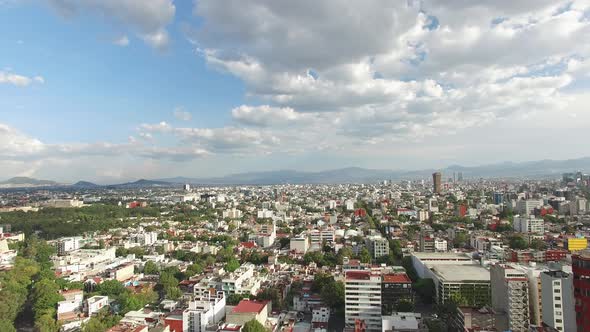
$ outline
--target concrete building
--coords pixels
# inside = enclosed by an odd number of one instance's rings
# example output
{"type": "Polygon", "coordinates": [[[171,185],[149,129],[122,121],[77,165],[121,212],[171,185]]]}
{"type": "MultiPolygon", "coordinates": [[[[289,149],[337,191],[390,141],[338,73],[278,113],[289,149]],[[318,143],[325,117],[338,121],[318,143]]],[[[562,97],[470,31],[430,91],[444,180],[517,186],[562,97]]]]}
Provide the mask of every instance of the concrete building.
{"type": "Polygon", "coordinates": [[[491,282],[492,307],[495,312],[499,314],[496,318],[496,328],[501,331],[510,330],[514,332],[528,332],[529,322],[529,292],[528,281],[525,273],[510,266],[505,264],[496,264],[491,266],[490,272],[491,282]]]}
{"type": "Polygon", "coordinates": [[[455,266],[460,265],[477,265],[473,259],[467,255],[460,253],[454,253],[450,252],[442,253],[433,253],[413,252],[411,258],[412,256],[412,264],[418,275],[421,278],[429,277],[429,271],[431,265],[453,265],[455,266]]]}
{"type": "Polygon", "coordinates": [[[515,216],[513,220],[513,227],[516,232],[525,233],[537,233],[541,234],[544,233],[544,220],[541,218],[537,218],[533,216],[528,216],[515,216]]]}
{"type": "Polygon", "coordinates": [[[440,172],[436,172],[432,174],[433,180],[433,192],[437,194],[440,194],[442,190],[442,175],[440,172]]]}
{"type": "Polygon", "coordinates": [[[109,300],[108,296],[94,296],[89,298],[88,298],[85,303],[85,312],[87,316],[91,316],[97,313],[102,309],[109,306],[109,300]]]}
{"type": "Polygon", "coordinates": [[[490,273],[484,268],[478,265],[468,265],[428,264],[426,278],[432,278],[436,289],[436,303],[443,304],[452,301],[461,306],[481,307],[490,304],[490,273]]]}
{"type": "Polygon", "coordinates": [[[226,323],[238,325],[242,326],[246,323],[252,320],[256,320],[264,326],[268,317],[268,315],[271,311],[271,305],[270,301],[261,301],[241,300],[226,317],[226,323]]]}
{"type": "Polygon", "coordinates": [[[290,238],[290,250],[295,252],[297,253],[304,254],[308,251],[309,247],[309,240],[307,236],[303,235],[299,236],[290,238]]]}
{"type": "Polygon", "coordinates": [[[381,306],[381,291],[382,293],[381,285],[382,279],[379,273],[368,271],[347,271],[345,275],[345,327],[354,327],[357,321],[363,321],[366,326],[366,332],[373,332],[382,331],[381,306]]]}
{"type": "Polygon", "coordinates": [[[423,326],[420,313],[399,312],[392,315],[382,317],[382,332],[388,332],[390,331],[395,332],[419,332],[428,330],[423,326]]]}
{"type": "Polygon", "coordinates": [[[369,236],[366,240],[366,245],[372,258],[376,259],[380,257],[385,256],[389,254],[389,241],[385,238],[381,236],[369,236]]]}
{"type": "Polygon", "coordinates": [[[543,323],[556,329],[563,332],[576,331],[576,325],[575,306],[573,280],[573,275],[565,272],[552,270],[541,273],[542,291],[542,317],[543,323]]]}
{"type": "Polygon", "coordinates": [[[187,308],[183,312],[182,316],[183,322],[183,332],[204,332],[208,326],[216,325],[224,318],[225,314],[226,300],[223,292],[212,292],[209,291],[202,295],[200,299],[195,301],[190,301],[187,308]]]}
{"type": "Polygon", "coordinates": [[[399,303],[403,301],[410,303],[414,303],[414,297],[412,287],[412,282],[406,273],[390,273],[382,275],[382,285],[381,283],[382,291],[381,295],[382,301],[382,311],[386,314],[391,314],[396,311],[396,308],[399,303]]]}
{"type": "Polygon", "coordinates": [[[443,239],[435,238],[434,243],[434,247],[436,252],[444,252],[448,251],[448,245],[447,241],[443,239]]]}
{"type": "Polygon", "coordinates": [[[69,237],[67,238],[62,238],[57,240],[56,245],[56,250],[58,255],[62,256],[67,254],[70,252],[80,249],[80,242],[82,239],[82,237],[69,237]]]}
{"type": "Polygon", "coordinates": [[[521,215],[528,215],[533,214],[535,209],[537,208],[541,208],[544,204],[544,203],[543,199],[527,199],[525,200],[518,200],[516,203],[516,212],[521,215]]]}
{"type": "Polygon", "coordinates": [[[237,270],[226,275],[226,277],[222,279],[222,289],[226,296],[233,294],[245,294],[256,295],[260,287],[261,281],[255,274],[255,265],[251,263],[244,263],[237,270]]]}

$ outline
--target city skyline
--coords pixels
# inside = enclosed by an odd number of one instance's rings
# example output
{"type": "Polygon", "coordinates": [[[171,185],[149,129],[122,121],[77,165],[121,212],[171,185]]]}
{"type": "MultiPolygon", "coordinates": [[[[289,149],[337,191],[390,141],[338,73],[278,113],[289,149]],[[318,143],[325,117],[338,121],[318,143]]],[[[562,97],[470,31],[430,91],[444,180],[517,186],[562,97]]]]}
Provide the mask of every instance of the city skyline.
{"type": "Polygon", "coordinates": [[[345,8],[340,1],[311,2],[303,0],[286,6],[266,1],[150,1],[94,1],[50,0],[37,2],[0,0],[0,127],[0,172],[8,176],[25,176],[66,181],[85,179],[106,183],[142,178],[160,178],[172,176],[211,177],[243,172],[289,169],[315,171],[353,166],[375,169],[437,169],[456,164],[469,166],[548,159],[583,158],[590,117],[585,107],[590,100],[590,5],[583,1],[488,1],[469,6],[460,1],[402,1],[395,5],[388,1],[364,1],[345,8]]]}

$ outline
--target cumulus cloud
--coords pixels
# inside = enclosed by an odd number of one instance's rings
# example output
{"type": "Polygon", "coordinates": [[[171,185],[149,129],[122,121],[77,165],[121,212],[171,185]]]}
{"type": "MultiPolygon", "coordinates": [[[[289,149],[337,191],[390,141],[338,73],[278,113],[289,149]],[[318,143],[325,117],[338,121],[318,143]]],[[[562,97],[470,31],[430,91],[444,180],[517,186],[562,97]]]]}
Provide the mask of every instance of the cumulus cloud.
{"type": "MultiPolygon", "coordinates": [[[[397,1],[378,0],[345,2],[338,0],[292,2],[288,4],[262,0],[244,2],[233,0],[203,0],[195,2],[194,13],[204,21],[198,28],[186,29],[188,39],[198,47],[197,52],[212,67],[244,80],[249,96],[260,100],[266,105],[258,106],[243,105],[232,109],[232,119],[240,125],[257,127],[281,137],[293,129],[311,137],[318,130],[324,134],[317,145],[335,146],[344,142],[353,145],[360,143],[383,144],[390,142],[421,140],[429,136],[455,134],[461,130],[485,125],[506,119],[518,118],[529,113],[563,110],[578,100],[563,91],[586,70],[590,51],[590,3],[583,1],[530,0],[518,1],[493,0],[476,2],[423,0],[397,1]]],[[[287,139],[280,139],[288,146],[298,145],[287,139]]]]}
{"type": "Polygon", "coordinates": [[[9,72],[0,71],[0,84],[9,84],[20,87],[25,87],[30,85],[33,83],[37,83],[42,84],[45,82],[44,77],[40,76],[29,77],[9,72]]]}
{"type": "Polygon", "coordinates": [[[166,26],[171,23],[174,19],[176,8],[172,0],[47,0],[58,12],[67,17],[78,15],[82,13],[99,14],[114,22],[125,25],[131,29],[142,39],[148,44],[154,48],[163,49],[169,44],[169,38],[166,26]]]}

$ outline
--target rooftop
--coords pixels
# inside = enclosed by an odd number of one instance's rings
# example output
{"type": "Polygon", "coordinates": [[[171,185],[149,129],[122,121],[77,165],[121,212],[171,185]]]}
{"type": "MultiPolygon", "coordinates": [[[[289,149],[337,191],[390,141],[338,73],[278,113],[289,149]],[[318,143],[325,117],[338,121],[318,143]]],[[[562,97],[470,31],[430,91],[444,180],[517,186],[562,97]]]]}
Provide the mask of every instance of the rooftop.
{"type": "Polygon", "coordinates": [[[245,300],[241,300],[238,304],[233,310],[232,313],[259,313],[267,306],[268,302],[269,301],[261,301],[245,300]]]}
{"type": "Polygon", "coordinates": [[[428,266],[432,271],[444,281],[490,281],[490,272],[486,269],[478,265],[435,265],[433,264],[428,266]]]}
{"type": "Polygon", "coordinates": [[[383,276],[383,282],[392,283],[410,283],[412,282],[410,278],[404,273],[396,273],[394,274],[387,274],[383,276]]]}

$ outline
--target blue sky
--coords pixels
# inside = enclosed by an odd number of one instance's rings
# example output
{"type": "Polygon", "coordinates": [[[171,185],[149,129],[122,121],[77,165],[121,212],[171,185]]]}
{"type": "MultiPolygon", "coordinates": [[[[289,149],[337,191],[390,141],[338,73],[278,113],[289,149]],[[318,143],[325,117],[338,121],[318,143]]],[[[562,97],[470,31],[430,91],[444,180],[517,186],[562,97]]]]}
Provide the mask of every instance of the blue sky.
{"type": "Polygon", "coordinates": [[[586,110],[590,77],[590,7],[585,1],[484,1],[467,6],[463,1],[414,1],[395,3],[383,0],[348,2],[330,0],[319,3],[309,0],[290,3],[225,0],[174,1],[170,0],[0,0],[0,172],[8,176],[24,175],[70,182],[81,178],[106,183],[145,177],[216,176],[235,172],[286,169],[316,170],[352,166],[393,169],[419,169],[457,164],[474,165],[497,162],[583,157],[590,118],[586,110]],[[549,129],[556,137],[568,137],[568,145],[546,136],[549,129]]]}

